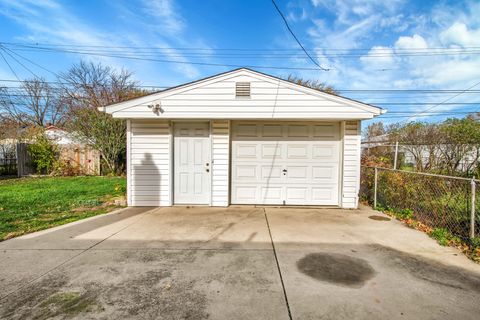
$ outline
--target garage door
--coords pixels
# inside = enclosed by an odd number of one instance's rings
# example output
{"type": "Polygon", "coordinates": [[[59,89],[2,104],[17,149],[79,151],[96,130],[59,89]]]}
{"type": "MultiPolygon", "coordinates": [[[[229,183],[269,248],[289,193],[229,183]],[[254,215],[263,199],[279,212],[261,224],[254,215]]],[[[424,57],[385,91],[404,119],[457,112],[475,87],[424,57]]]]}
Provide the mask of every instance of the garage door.
{"type": "Polygon", "coordinates": [[[232,129],[232,187],[231,200],[232,204],[275,204],[298,205],[339,205],[339,191],[340,136],[338,123],[317,123],[235,122],[232,129]]]}

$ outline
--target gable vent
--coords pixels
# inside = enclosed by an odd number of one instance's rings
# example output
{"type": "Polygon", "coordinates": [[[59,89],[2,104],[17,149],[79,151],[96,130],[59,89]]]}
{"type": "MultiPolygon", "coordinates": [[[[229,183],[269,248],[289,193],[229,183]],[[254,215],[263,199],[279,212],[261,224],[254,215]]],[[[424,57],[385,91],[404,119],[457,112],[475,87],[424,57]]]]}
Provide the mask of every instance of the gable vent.
{"type": "Polygon", "coordinates": [[[250,86],[250,82],[236,82],[236,97],[250,97],[251,93],[250,86]]]}

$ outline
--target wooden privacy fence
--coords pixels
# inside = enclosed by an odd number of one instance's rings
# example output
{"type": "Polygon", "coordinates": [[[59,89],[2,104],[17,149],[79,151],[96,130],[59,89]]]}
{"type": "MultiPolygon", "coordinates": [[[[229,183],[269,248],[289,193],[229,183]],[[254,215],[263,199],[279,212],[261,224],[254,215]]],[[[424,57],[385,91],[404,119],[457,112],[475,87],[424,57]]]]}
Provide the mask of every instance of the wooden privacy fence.
{"type": "MultiPolygon", "coordinates": [[[[67,145],[57,145],[59,152],[58,156],[59,164],[58,173],[64,175],[100,175],[100,156],[98,151],[86,146],[69,144],[67,145]]],[[[30,155],[28,151],[28,143],[17,143],[17,160],[18,176],[25,176],[37,173],[34,166],[30,155]]]]}
{"type": "Polygon", "coordinates": [[[62,145],[58,147],[60,151],[59,157],[60,163],[64,165],[66,170],[72,170],[69,174],[80,175],[100,175],[100,159],[99,152],[87,146],[79,145],[62,145]]]}

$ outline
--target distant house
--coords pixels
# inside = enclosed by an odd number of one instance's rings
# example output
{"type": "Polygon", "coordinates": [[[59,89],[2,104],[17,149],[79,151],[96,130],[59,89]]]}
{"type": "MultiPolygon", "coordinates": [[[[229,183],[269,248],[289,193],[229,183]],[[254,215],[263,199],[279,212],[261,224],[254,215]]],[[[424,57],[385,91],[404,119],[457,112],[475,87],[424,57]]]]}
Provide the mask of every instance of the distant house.
{"type": "MultiPolygon", "coordinates": [[[[416,167],[419,160],[420,160],[424,167],[431,165],[432,162],[438,161],[442,156],[441,149],[447,145],[424,145],[420,144],[416,145],[412,145],[398,144],[398,159],[402,159],[404,165],[416,167]],[[416,150],[417,154],[413,154],[412,150],[416,150]]],[[[367,154],[374,149],[382,148],[384,152],[388,152],[394,155],[396,141],[387,134],[383,134],[367,139],[363,139],[361,143],[362,154],[365,153],[367,154]]],[[[466,171],[476,159],[476,151],[473,151],[463,158],[458,165],[457,170],[462,171],[466,171]]],[[[476,145],[474,150],[479,150],[476,145]]]]}
{"type": "MultiPolygon", "coordinates": [[[[74,133],[69,132],[49,124],[45,129],[45,134],[52,142],[58,146],[59,153],[58,157],[62,166],[62,171],[64,174],[77,175],[96,175],[100,174],[100,155],[98,151],[93,149],[87,145],[74,133]]],[[[15,160],[18,170],[18,175],[23,176],[35,173],[28,151],[28,145],[34,141],[19,141],[15,139],[5,139],[0,141],[0,163],[6,163],[8,159],[15,160]]]]}
{"type": "Polygon", "coordinates": [[[98,151],[85,144],[75,133],[69,132],[51,125],[50,125],[45,128],[45,133],[47,137],[58,145],[60,153],[59,156],[60,161],[66,166],[66,170],[71,170],[70,174],[93,175],[100,175],[100,155],[98,151]]]}

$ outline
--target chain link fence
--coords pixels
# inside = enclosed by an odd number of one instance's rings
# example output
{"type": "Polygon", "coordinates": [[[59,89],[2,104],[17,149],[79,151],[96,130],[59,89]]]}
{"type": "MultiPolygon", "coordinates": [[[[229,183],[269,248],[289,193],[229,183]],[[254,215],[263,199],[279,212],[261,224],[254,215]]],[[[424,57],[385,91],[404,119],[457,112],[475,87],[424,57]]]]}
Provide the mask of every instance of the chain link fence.
{"type": "Polygon", "coordinates": [[[360,196],[362,200],[368,201],[371,205],[402,213],[413,214],[414,219],[432,228],[446,228],[451,234],[464,239],[472,238],[480,235],[480,180],[398,170],[376,167],[370,167],[362,166],[360,196]]]}

